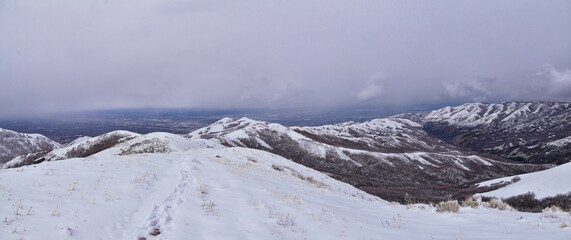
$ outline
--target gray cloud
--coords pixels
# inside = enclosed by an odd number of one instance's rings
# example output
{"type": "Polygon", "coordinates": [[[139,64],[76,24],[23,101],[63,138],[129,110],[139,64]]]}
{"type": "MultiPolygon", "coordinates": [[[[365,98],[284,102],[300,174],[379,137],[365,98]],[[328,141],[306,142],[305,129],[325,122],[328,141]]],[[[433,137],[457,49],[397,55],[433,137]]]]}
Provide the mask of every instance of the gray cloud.
{"type": "Polygon", "coordinates": [[[470,100],[476,102],[484,102],[488,100],[488,98],[494,94],[492,90],[493,86],[496,81],[496,78],[484,77],[479,76],[473,78],[461,81],[448,82],[444,82],[443,86],[446,92],[451,99],[459,99],[470,100]]]}
{"type": "Polygon", "coordinates": [[[491,1],[464,1],[446,0],[437,2],[388,0],[378,1],[307,1],[303,0],[275,1],[215,1],[181,0],[73,1],[55,0],[47,2],[27,0],[4,0],[0,5],[0,116],[60,111],[109,108],[168,107],[241,108],[417,104],[429,102],[527,100],[570,100],[568,77],[571,64],[571,0],[542,1],[524,0],[491,1]],[[380,79],[373,78],[380,71],[391,77],[380,79]],[[495,81],[485,82],[491,76],[495,81]],[[553,67],[542,68],[546,63],[553,67]],[[480,79],[473,76],[487,76],[480,79]]]}
{"type": "Polygon", "coordinates": [[[383,82],[387,75],[381,72],[377,73],[373,74],[368,80],[365,87],[359,91],[356,95],[356,99],[359,101],[370,101],[378,99],[382,97],[383,95],[384,90],[384,86],[383,82]]]}
{"type": "Polygon", "coordinates": [[[544,71],[540,73],[540,76],[544,76],[547,81],[547,87],[545,88],[549,94],[553,94],[553,95],[565,98],[571,98],[571,69],[565,69],[559,70],[552,66],[548,64],[544,66],[544,71]]]}

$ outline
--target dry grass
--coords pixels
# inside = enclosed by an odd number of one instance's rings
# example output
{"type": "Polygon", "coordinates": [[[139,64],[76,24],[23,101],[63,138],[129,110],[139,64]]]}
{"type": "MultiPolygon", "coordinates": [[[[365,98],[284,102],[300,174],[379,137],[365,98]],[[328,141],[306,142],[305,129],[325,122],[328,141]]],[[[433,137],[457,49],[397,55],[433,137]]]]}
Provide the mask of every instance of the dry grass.
{"type": "Polygon", "coordinates": [[[217,211],[217,206],[214,201],[210,200],[212,201],[204,202],[202,203],[202,207],[208,215],[216,215],[217,211]]]}
{"type": "Polygon", "coordinates": [[[457,200],[451,200],[451,201],[441,202],[436,205],[436,212],[442,213],[446,212],[450,212],[454,213],[459,211],[460,206],[457,200]]]}
{"type": "Polygon", "coordinates": [[[461,206],[464,207],[466,207],[477,208],[479,205],[478,201],[474,198],[472,197],[470,197],[465,200],[461,202],[461,206]]]}
{"type": "Polygon", "coordinates": [[[501,199],[493,198],[487,202],[484,206],[488,208],[492,208],[497,209],[503,211],[503,210],[507,210],[511,209],[511,208],[508,204],[504,203],[501,199]]]}
{"type": "Polygon", "coordinates": [[[23,201],[22,199],[18,199],[12,204],[13,206],[14,214],[17,215],[21,215],[22,212],[24,208],[23,201]]]}

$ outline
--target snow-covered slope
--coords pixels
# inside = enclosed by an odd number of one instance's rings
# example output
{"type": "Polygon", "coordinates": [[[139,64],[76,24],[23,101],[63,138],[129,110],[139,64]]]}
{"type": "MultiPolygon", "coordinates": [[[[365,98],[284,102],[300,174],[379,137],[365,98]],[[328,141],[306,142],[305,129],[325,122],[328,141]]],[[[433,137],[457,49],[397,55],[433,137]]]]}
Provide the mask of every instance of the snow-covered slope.
{"type": "Polygon", "coordinates": [[[36,152],[45,152],[50,151],[61,146],[59,143],[55,142],[44,136],[39,134],[30,134],[20,133],[13,131],[0,128],[0,164],[8,161],[17,156],[22,155],[28,154],[36,152]]]}
{"type": "Polygon", "coordinates": [[[421,123],[430,134],[446,140],[455,145],[477,151],[497,155],[517,161],[531,163],[550,163],[561,164],[571,161],[571,150],[569,146],[571,135],[571,104],[555,102],[509,102],[496,104],[470,103],[455,107],[447,107],[423,114],[407,114],[399,115],[421,123]]]}
{"type": "MultiPolygon", "coordinates": [[[[567,163],[556,167],[542,171],[519,175],[520,180],[516,182],[499,189],[481,194],[487,196],[493,196],[503,198],[520,195],[529,192],[533,192],[536,198],[543,198],[553,196],[560,194],[566,194],[571,192],[571,163],[567,163]]],[[[509,182],[513,179],[513,176],[488,181],[478,184],[482,186],[488,186],[496,183],[509,182]]]]}
{"type": "Polygon", "coordinates": [[[176,134],[161,132],[156,132],[135,137],[116,146],[105,151],[112,154],[124,155],[128,155],[144,153],[160,153],[181,152],[196,149],[212,148],[217,149],[223,148],[223,146],[215,142],[202,139],[189,139],[176,134]]]}
{"type": "Polygon", "coordinates": [[[569,147],[569,146],[571,143],[571,136],[563,138],[548,142],[544,145],[556,147],[562,148],[560,147],[569,147]]]}
{"type": "Polygon", "coordinates": [[[433,139],[428,139],[420,124],[406,119],[396,118],[386,118],[382,119],[375,119],[361,123],[356,123],[352,122],[314,127],[298,127],[292,128],[297,132],[301,133],[313,139],[322,139],[326,142],[336,146],[343,146],[349,148],[386,152],[411,151],[433,151],[440,147],[442,149],[442,144],[428,144],[433,139]]]}
{"type": "Polygon", "coordinates": [[[377,119],[362,123],[351,122],[317,127],[287,127],[277,124],[243,118],[236,120],[225,118],[209,126],[196,130],[187,136],[192,139],[212,139],[224,145],[254,148],[274,153],[304,165],[327,173],[336,178],[387,199],[400,200],[407,193],[421,200],[433,200],[437,196],[441,197],[460,189],[462,184],[542,169],[537,166],[513,164],[468,153],[431,136],[419,124],[409,120],[397,118],[377,119]]]}
{"type": "Polygon", "coordinates": [[[140,136],[140,134],[135,133],[127,131],[115,131],[107,133],[95,137],[89,138],[82,137],[72,142],[66,146],[55,150],[49,153],[45,157],[47,161],[51,161],[67,159],[72,158],[82,157],[86,157],[109,148],[114,146],[118,144],[140,136]]]}
{"type": "Polygon", "coordinates": [[[177,134],[158,132],[143,135],[126,131],[115,131],[95,137],[81,137],[65,146],[54,150],[48,153],[23,155],[15,158],[3,166],[5,168],[10,168],[33,164],[45,161],[54,161],[82,157],[87,157],[100,152],[107,152],[118,155],[126,155],[142,153],[162,153],[177,152],[200,148],[221,148],[222,146],[216,142],[199,139],[189,139],[177,134]]]}
{"type": "Polygon", "coordinates": [[[567,103],[551,102],[510,102],[506,103],[493,104],[473,103],[469,103],[454,107],[447,107],[430,112],[424,117],[424,121],[433,122],[445,122],[452,125],[465,126],[473,126],[491,124],[495,123],[499,124],[514,125],[541,117],[556,115],[566,112],[568,113],[571,108],[571,104],[567,103]]]}
{"type": "Polygon", "coordinates": [[[16,157],[3,165],[3,168],[9,168],[22,166],[47,161],[53,161],[79,157],[86,157],[109,148],[127,140],[140,136],[139,134],[126,131],[114,131],[95,137],[81,137],[63,147],[57,148],[49,152],[29,154],[16,157]]]}
{"type": "Polygon", "coordinates": [[[461,208],[458,213],[436,213],[432,207],[421,204],[411,208],[388,203],[320,173],[273,154],[257,150],[240,148],[196,148],[186,151],[121,155],[113,154],[121,151],[119,145],[85,158],[77,158],[64,161],[43,162],[33,166],[0,170],[0,207],[0,219],[0,239],[388,239],[546,239],[565,239],[570,235],[569,227],[562,228],[561,224],[570,222],[569,214],[557,213],[547,218],[540,214],[501,211],[484,208],[461,208]]]}

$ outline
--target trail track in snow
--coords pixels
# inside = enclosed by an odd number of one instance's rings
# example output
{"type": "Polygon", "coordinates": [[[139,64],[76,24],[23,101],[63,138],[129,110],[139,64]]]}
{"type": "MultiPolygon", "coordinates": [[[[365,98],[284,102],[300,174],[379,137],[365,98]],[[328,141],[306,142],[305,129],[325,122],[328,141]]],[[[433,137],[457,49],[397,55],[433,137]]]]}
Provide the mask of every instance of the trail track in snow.
{"type": "Polygon", "coordinates": [[[162,202],[155,204],[152,211],[149,215],[144,226],[147,230],[147,232],[139,234],[139,237],[150,235],[160,237],[157,239],[161,239],[165,238],[163,232],[169,229],[169,225],[173,219],[173,215],[177,208],[184,204],[186,200],[185,194],[191,185],[196,185],[197,181],[192,176],[187,162],[183,160],[178,164],[180,168],[179,175],[179,181],[173,190],[162,202]]]}

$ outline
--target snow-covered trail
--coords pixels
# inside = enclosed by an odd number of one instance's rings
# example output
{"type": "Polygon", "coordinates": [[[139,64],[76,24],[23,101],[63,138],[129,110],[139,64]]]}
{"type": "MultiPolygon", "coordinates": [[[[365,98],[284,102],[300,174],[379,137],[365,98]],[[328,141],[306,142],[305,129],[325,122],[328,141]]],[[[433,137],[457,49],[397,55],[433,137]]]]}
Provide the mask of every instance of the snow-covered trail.
{"type": "MultiPolygon", "coordinates": [[[[141,207],[134,212],[130,220],[120,222],[116,228],[125,230],[122,234],[122,239],[152,238],[157,239],[208,239],[216,236],[220,239],[229,238],[235,238],[240,239],[247,238],[243,231],[249,231],[240,220],[241,216],[250,216],[256,213],[253,207],[248,214],[244,206],[248,205],[247,200],[253,196],[244,191],[236,191],[240,184],[228,173],[229,169],[215,156],[210,153],[203,154],[197,153],[188,157],[165,160],[174,167],[165,173],[170,177],[156,183],[157,188],[155,192],[146,197],[141,207]],[[210,164],[201,164],[204,158],[209,159],[210,164]],[[224,218],[221,218],[221,207],[230,211],[224,211],[224,218]],[[210,230],[212,229],[226,229],[222,232],[210,230]],[[213,176],[217,176],[215,182],[210,181],[213,176]],[[232,192],[231,197],[226,196],[228,192],[232,192]],[[190,216],[204,216],[198,218],[190,216]],[[237,218],[239,222],[234,222],[237,218]]],[[[265,228],[256,221],[249,221],[252,232],[258,231],[265,228]]]]}
{"type": "Polygon", "coordinates": [[[432,207],[425,205],[410,208],[388,203],[320,173],[266,152],[240,148],[220,149],[204,149],[164,154],[145,154],[120,156],[104,153],[88,158],[44,163],[17,169],[0,170],[0,239],[237,239],[567,239],[571,234],[568,227],[562,229],[561,224],[570,222],[570,213],[539,214],[512,212],[483,208],[461,208],[459,213],[435,213],[432,207]]]}
{"type": "MultiPolygon", "coordinates": [[[[153,204],[142,204],[145,206],[137,210],[130,221],[124,223],[121,228],[126,230],[123,234],[121,239],[135,239],[149,235],[156,236],[160,236],[163,240],[164,232],[168,232],[174,218],[173,216],[186,201],[186,193],[191,187],[196,185],[197,182],[190,172],[190,168],[186,160],[181,160],[177,163],[172,165],[178,168],[177,178],[169,178],[178,180],[175,182],[164,182],[160,184],[160,190],[170,190],[170,192],[158,191],[147,198],[147,202],[153,204]]],[[[174,173],[177,169],[173,169],[174,173]]]]}
{"type": "Polygon", "coordinates": [[[144,225],[140,229],[145,230],[134,237],[147,236],[157,234],[154,239],[244,239],[252,235],[266,239],[271,238],[271,234],[264,234],[270,231],[263,231],[269,227],[257,220],[265,217],[252,202],[252,196],[260,195],[250,193],[251,188],[235,178],[231,164],[227,164],[231,161],[209,153],[203,154],[199,153],[189,158],[181,160],[178,164],[180,169],[179,174],[179,181],[169,195],[159,204],[155,204],[144,225]],[[212,181],[213,177],[217,181],[212,181]]]}
{"type": "Polygon", "coordinates": [[[152,211],[146,221],[145,227],[147,227],[150,234],[156,236],[160,234],[162,230],[168,229],[170,224],[173,219],[173,215],[177,209],[176,208],[181,205],[185,202],[184,196],[186,192],[191,184],[197,182],[191,176],[188,166],[186,162],[182,161],[179,166],[180,170],[178,176],[179,174],[179,182],[170,194],[163,201],[158,204],[155,204],[152,211]]]}

